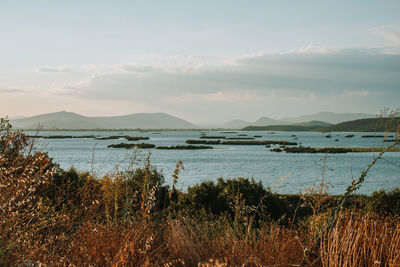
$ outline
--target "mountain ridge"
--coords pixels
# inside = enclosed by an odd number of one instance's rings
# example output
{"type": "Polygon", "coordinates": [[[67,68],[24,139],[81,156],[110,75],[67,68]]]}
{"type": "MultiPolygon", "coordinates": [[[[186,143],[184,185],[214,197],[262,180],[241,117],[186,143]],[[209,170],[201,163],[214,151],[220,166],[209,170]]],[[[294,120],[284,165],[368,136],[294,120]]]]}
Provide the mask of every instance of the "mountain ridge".
{"type": "MultiPolygon", "coordinates": [[[[200,127],[190,122],[163,112],[151,113],[133,113],[124,115],[110,116],[95,116],[91,117],[72,112],[63,111],[48,113],[17,119],[11,119],[11,123],[15,128],[26,129],[37,129],[39,126],[43,129],[63,129],[68,130],[89,129],[186,129],[197,129],[200,127]]],[[[238,119],[229,121],[221,125],[213,125],[213,127],[206,127],[204,128],[227,129],[243,129],[249,127],[255,127],[274,126],[274,129],[289,129],[293,125],[297,129],[302,129],[303,125],[308,130],[331,126],[337,124],[328,121],[340,121],[339,123],[350,121],[355,117],[377,117],[373,115],[364,113],[346,113],[321,112],[292,118],[288,117],[278,120],[263,116],[253,122],[238,119]],[[301,119],[309,118],[322,118],[327,120],[313,120],[305,121],[301,119]],[[291,119],[291,122],[284,120],[291,119]],[[344,120],[346,117],[351,119],[344,120]]]]}
{"type": "Polygon", "coordinates": [[[333,124],[341,123],[341,122],[354,120],[358,119],[375,118],[376,116],[371,114],[363,113],[339,113],[323,111],[317,113],[309,114],[296,117],[285,117],[280,120],[289,122],[293,123],[296,123],[312,121],[322,121],[327,122],[333,124]]]}
{"type": "Polygon", "coordinates": [[[188,129],[197,128],[197,126],[187,121],[165,113],[138,113],[116,116],[88,117],[73,112],[61,111],[59,112],[47,113],[21,119],[10,120],[12,124],[15,128],[28,129],[35,129],[39,128],[46,129],[115,129],[163,129],[167,128],[172,129],[188,129]]]}
{"type": "Polygon", "coordinates": [[[400,126],[400,118],[398,117],[396,118],[370,118],[347,121],[332,125],[327,126],[325,125],[319,125],[314,122],[303,123],[287,125],[279,125],[257,126],[249,126],[240,130],[251,131],[298,131],[331,132],[393,132],[397,131],[400,126]]]}

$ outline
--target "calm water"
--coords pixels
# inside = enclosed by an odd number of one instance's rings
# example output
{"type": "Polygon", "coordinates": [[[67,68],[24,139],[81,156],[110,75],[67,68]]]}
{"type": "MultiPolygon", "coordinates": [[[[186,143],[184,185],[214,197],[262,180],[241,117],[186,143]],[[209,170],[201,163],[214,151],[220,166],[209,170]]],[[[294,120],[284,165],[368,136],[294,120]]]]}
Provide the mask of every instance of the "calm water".
{"type": "MultiPolygon", "coordinates": [[[[179,187],[183,189],[205,180],[215,180],[219,177],[229,178],[236,177],[246,177],[261,181],[266,186],[271,186],[275,192],[288,193],[296,193],[309,187],[321,178],[324,154],[291,154],[271,152],[263,145],[246,146],[238,145],[231,146],[223,145],[212,145],[221,149],[205,150],[168,150],[144,149],[138,152],[136,166],[142,166],[146,155],[151,151],[151,163],[164,174],[166,183],[170,184],[172,180],[171,175],[177,161],[182,160],[185,168],[179,179],[179,187]]],[[[37,139],[36,143],[60,164],[64,169],[73,166],[79,170],[89,171],[93,169],[97,174],[102,175],[113,170],[116,165],[120,163],[120,169],[124,169],[128,165],[122,161],[134,153],[133,149],[123,149],[107,148],[107,145],[124,142],[133,143],[122,138],[118,140],[97,140],[90,138],[83,139],[37,139]],[[94,160],[92,165],[92,155],[94,155],[94,160]]],[[[363,147],[380,146],[382,138],[362,138],[360,136],[374,133],[354,133],[354,138],[345,138],[349,133],[332,133],[332,138],[326,138],[327,133],[281,132],[252,132],[222,133],[218,131],[209,131],[206,135],[221,135],[229,137],[236,137],[240,134],[246,134],[250,137],[257,135],[262,135],[255,140],[285,140],[298,142],[305,146],[319,147],[328,146],[363,147]]],[[[333,194],[343,193],[354,177],[358,177],[360,173],[373,159],[374,153],[348,153],[346,154],[329,154],[325,164],[325,177],[332,185],[329,192],[333,194]]],[[[359,192],[368,194],[379,189],[390,189],[400,185],[400,168],[394,164],[400,165],[400,153],[396,152],[385,153],[384,158],[395,164],[380,160],[373,166],[359,192]]],[[[104,132],[79,132],[75,131],[67,132],[51,132],[41,131],[39,135],[94,135],[102,137],[114,135],[148,136],[151,140],[141,140],[140,142],[158,145],[184,145],[187,139],[198,139],[202,133],[193,131],[171,132],[163,132],[156,134],[149,132],[126,131],[104,132]]]]}

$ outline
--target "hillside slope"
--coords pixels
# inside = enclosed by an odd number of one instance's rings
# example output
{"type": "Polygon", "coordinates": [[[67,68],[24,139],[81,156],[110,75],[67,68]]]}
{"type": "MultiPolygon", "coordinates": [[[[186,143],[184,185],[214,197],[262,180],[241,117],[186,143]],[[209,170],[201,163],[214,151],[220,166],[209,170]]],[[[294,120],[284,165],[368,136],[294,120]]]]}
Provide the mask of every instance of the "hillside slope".
{"type": "Polygon", "coordinates": [[[305,115],[297,117],[286,117],[282,119],[282,120],[294,123],[297,123],[309,121],[316,121],[314,120],[327,122],[333,124],[360,119],[369,118],[375,118],[375,115],[363,113],[344,113],[324,112],[321,112],[313,114],[305,115]]]}
{"type": "Polygon", "coordinates": [[[333,132],[383,132],[387,131],[394,132],[398,130],[400,126],[400,118],[396,118],[392,121],[387,118],[373,118],[369,119],[363,119],[348,121],[329,126],[323,125],[319,125],[314,122],[303,123],[290,125],[280,125],[258,126],[251,126],[243,128],[242,130],[251,131],[310,131],[333,132]]]}
{"type": "Polygon", "coordinates": [[[49,113],[21,119],[11,120],[12,125],[16,128],[29,129],[36,129],[40,127],[43,129],[69,129],[73,130],[80,129],[160,129],[188,129],[197,128],[197,126],[189,122],[165,113],[142,113],[119,116],[101,117],[87,117],[71,112],[60,111],[62,112],[49,113]]]}
{"type": "Polygon", "coordinates": [[[348,121],[325,127],[321,130],[325,131],[340,132],[383,132],[388,131],[393,132],[397,130],[400,124],[399,123],[400,118],[395,118],[391,124],[390,119],[386,118],[371,118],[369,119],[363,119],[348,121]]]}

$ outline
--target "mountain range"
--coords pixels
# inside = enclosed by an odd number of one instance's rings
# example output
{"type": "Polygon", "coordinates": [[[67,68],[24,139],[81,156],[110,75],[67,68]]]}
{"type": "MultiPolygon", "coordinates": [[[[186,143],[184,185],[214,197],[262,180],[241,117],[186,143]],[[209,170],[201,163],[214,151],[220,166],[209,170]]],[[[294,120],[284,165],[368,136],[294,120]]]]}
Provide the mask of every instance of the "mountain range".
{"type": "Polygon", "coordinates": [[[369,118],[375,118],[376,116],[371,114],[361,113],[343,113],[323,112],[313,114],[305,115],[297,117],[287,117],[280,119],[283,121],[294,123],[298,123],[312,121],[323,121],[328,123],[335,124],[347,121],[362,119],[369,118]]]}
{"type": "MultiPolygon", "coordinates": [[[[313,114],[305,115],[297,117],[286,117],[279,120],[272,119],[267,117],[261,117],[257,120],[253,122],[242,120],[233,120],[226,123],[221,126],[221,128],[236,129],[240,129],[251,126],[259,126],[282,125],[289,125],[308,122],[314,122],[314,127],[316,122],[322,122],[330,124],[336,124],[342,122],[360,119],[369,118],[375,118],[376,116],[371,114],[361,113],[345,113],[323,112],[313,114]]],[[[319,124],[322,126],[326,126],[328,125],[319,124]]]]}
{"type": "Polygon", "coordinates": [[[304,123],[300,123],[287,125],[279,125],[257,126],[250,126],[240,129],[247,131],[305,131],[309,132],[313,131],[322,132],[397,132],[400,126],[400,117],[391,118],[385,117],[383,118],[371,118],[352,120],[343,122],[336,124],[331,124],[319,121],[312,121],[304,123]]]}
{"type": "MultiPolygon", "coordinates": [[[[27,129],[36,129],[40,126],[43,129],[69,129],[73,130],[80,129],[194,129],[199,128],[199,126],[177,117],[164,113],[139,113],[119,116],[99,117],[90,117],[71,112],[63,111],[59,112],[43,114],[31,117],[10,120],[14,128],[27,129]]],[[[214,125],[211,127],[202,127],[205,128],[240,129],[251,126],[269,126],[273,125],[286,126],[304,126],[311,127],[318,126],[325,127],[342,122],[364,118],[374,118],[374,115],[362,113],[343,113],[322,112],[318,113],[296,117],[288,117],[278,120],[266,117],[261,117],[257,120],[253,122],[242,120],[233,120],[221,125],[214,125]]]]}
{"type": "Polygon", "coordinates": [[[165,113],[140,113],[120,116],[100,117],[88,117],[72,112],[61,111],[59,112],[44,114],[26,118],[11,120],[11,124],[16,128],[29,129],[36,129],[39,127],[43,129],[69,129],[73,130],[80,129],[167,129],[188,129],[197,128],[197,126],[189,122],[165,113]]]}
{"type": "Polygon", "coordinates": [[[289,122],[280,120],[276,120],[271,118],[265,117],[260,117],[259,119],[253,122],[251,122],[243,120],[233,120],[226,123],[219,127],[222,127],[220,128],[235,129],[240,129],[249,126],[260,126],[275,125],[279,125],[292,124],[289,122]]]}

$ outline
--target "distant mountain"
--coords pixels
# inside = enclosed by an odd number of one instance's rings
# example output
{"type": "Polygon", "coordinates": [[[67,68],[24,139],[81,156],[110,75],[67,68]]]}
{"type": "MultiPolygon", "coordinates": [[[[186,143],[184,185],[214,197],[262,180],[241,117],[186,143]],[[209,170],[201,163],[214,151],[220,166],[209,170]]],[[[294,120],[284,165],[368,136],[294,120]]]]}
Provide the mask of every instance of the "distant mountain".
{"type": "Polygon", "coordinates": [[[251,122],[243,120],[238,120],[240,119],[230,121],[222,125],[221,128],[232,129],[240,129],[249,126],[263,126],[274,125],[281,124],[279,125],[291,124],[285,121],[276,120],[271,118],[265,117],[260,117],[259,119],[253,122],[251,122]]]}
{"type": "Polygon", "coordinates": [[[312,121],[303,123],[288,125],[280,125],[258,126],[249,126],[242,129],[248,131],[308,131],[331,132],[383,132],[387,131],[392,132],[398,131],[400,124],[400,118],[396,118],[390,124],[388,118],[371,118],[369,119],[362,119],[343,122],[333,125],[326,126],[326,122],[312,121]],[[390,125],[389,129],[386,125],[390,125]]]}
{"type": "Polygon", "coordinates": [[[186,129],[197,128],[197,126],[189,122],[165,113],[140,113],[121,116],[99,117],[88,117],[75,113],[62,111],[60,112],[50,113],[21,119],[11,120],[12,125],[16,128],[31,129],[37,129],[39,126],[43,129],[122,129],[186,129]]]}
{"type": "Polygon", "coordinates": [[[9,120],[13,120],[18,119],[26,118],[26,116],[20,115],[15,115],[17,116],[12,116],[8,117],[9,120]]]}
{"type": "Polygon", "coordinates": [[[93,122],[88,119],[90,118],[75,113],[62,111],[60,112],[50,113],[19,119],[11,120],[11,124],[12,124],[14,128],[37,129],[39,126],[44,129],[55,129],[53,128],[62,129],[88,129],[97,128],[97,125],[93,122]]]}
{"type": "Polygon", "coordinates": [[[363,119],[355,120],[339,123],[338,124],[322,128],[321,131],[332,132],[386,132],[384,131],[394,132],[398,130],[400,126],[400,118],[396,118],[390,123],[388,123],[390,119],[386,118],[373,118],[371,119],[363,119]],[[391,125],[388,129],[387,125],[391,125]]]}
{"type": "Polygon", "coordinates": [[[282,119],[284,121],[293,123],[297,123],[311,121],[316,121],[314,120],[320,121],[329,122],[327,123],[336,124],[342,122],[354,120],[358,119],[371,118],[375,118],[376,116],[371,114],[361,113],[344,113],[324,112],[320,112],[318,113],[312,114],[296,117],[286,117],[282,119]]]}
{"type": "Polygon", "coordinates": [[[222,128],[233,129],[240,129],[245,127],[251,125],[251,122],[246,121],[237,119],[238,120],[233,120],[226,123],[222,125],[222,128]]]}
{"type": "Polygon", "coordinates": [[[313,120],[313,121],[304,122],[300,123],[292,124],[290,125],[297,126],[302,126],[311,127],[309,126],[313,127],[315,126],[322,127],[327,127],[332,125],[333,124],[322,121],[313,120]]]}
{"type": "Polygon", "coordinates": [[[312,121],[308,122],[305,122],[296,124],[284,125],[278,125],[256,126],[248,126],[242,129],[242,130],[249,131],[316,131],[320,129],[332,125],[330,124],[325,122],[317,121],[312,121]]]}
{"type": "Polygon", "coordinates": [[[284,121],[272,119],[267,117],[261,117],[253,123],[250,124],[253,126],[260,126],[277,125],[283,125],[290,124],[292,123],[284,121]]]}

